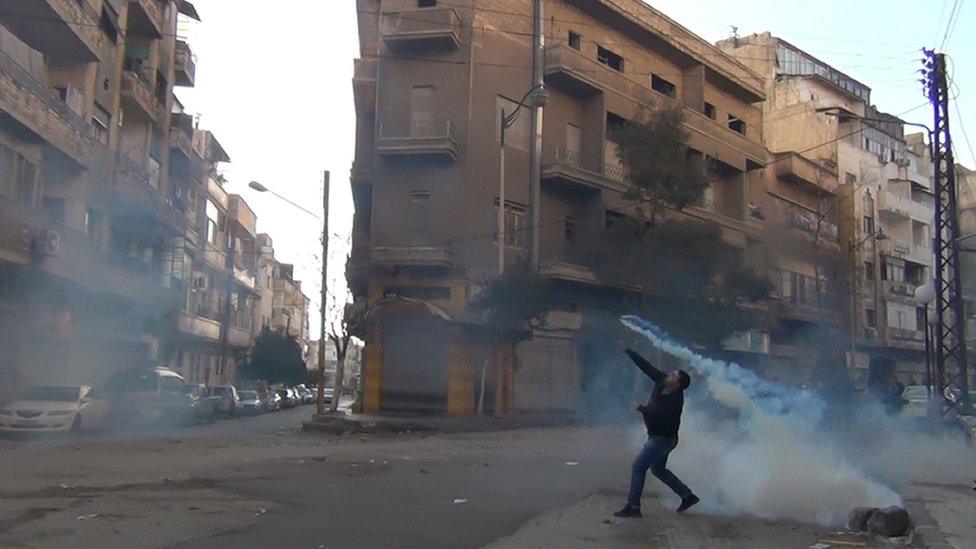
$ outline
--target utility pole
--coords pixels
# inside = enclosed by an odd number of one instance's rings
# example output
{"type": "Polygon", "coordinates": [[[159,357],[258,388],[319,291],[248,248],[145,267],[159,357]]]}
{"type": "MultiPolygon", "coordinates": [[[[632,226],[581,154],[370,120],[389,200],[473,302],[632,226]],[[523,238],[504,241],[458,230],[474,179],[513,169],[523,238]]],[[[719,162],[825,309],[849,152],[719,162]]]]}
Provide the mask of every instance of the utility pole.
{"type": "Polygon", "coordinates": [[[236,251],[235,242],[232,237],[228,253],[225,261],[225,265],[227,272],[227,278],[225,290],[223,307],[221,312],[220,331],[220,345],[219,370],[221,378],[220,383],[225,383],[228,381],[223,378],[226,367],[229,332],[231,321],[231,300],[234,281],[235,255],[236,251]]]}
{"type": "Polygon", "coordinates": [[[505,177],[506,151],[505,140],[507,125],[506,115],[504,109],[501,110],[500,131],[500,144],[499,191],[499,205],[497,217],[497,254],[498,252],[497,266],[499,275],[504,275],[505,269],[505,240],[506,236],[505,229],[506,199],[506,186],[505,177]]]}
{"type": "MultiPolygon", "coordinates": [[[[326,337],[327,274],[329,235],[329,205],[330,183],[330,172],[325,170],[323,182],[323,223],[322,236],[321,285],[320,306],[320,334],[318,350],[317,389],[317,414],[322,415],[325,411],[324,401],[326,337]]],[[[334,393],[333,398],[338,399],[339,395],[334,393]]]]}
{"type": "MultiPolygon", "coordinates": [[[[532,111],[531,132],[533,141],[531,151],[530,192],[531,217],[530,221],[531,249],[530,262],[532,270],[537,272],[540,267],[540,259],[541,181],[541,167],[543,120],[543,105],[534,105],[532,111]]],[[[535,0],[534,34],[533,53],[533,88],[544,88],[544,63],[545,39],[543,26],[544,18],[544,0],[535,0]]]]}
{"type": "Polygon", "coordinates": [[[970,407],[964,309],[959,254],[959,225],[956,195],[955,169],[949,125],[949,91],[945,54],[925,50],[924,67],[926,92],[934,110],[934,127],[931,137],[931,149],[935,180],[935,281],[937,322],[935,327],[936,383],[946,402],[946,410],[969,411],[970,407]]]}

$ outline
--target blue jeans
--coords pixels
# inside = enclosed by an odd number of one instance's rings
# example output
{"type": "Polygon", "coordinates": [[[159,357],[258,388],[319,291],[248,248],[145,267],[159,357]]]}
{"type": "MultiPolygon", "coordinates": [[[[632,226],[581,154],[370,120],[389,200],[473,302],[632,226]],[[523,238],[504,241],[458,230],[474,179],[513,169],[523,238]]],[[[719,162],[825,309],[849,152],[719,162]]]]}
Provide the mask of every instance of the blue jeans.
{"type": "Polygon", "coordinates": [[[683,498],[693,493],[679,478],[666,468],[667,460],[670,453],[677,445],[679,439],[666,437],[650,437],[636,458],[633,464],[628,503],[633,507],[639,508],[641,496],[644,488],[647,472],[649,468],[653,475],[660,480],[679,496],[683,498]]]}

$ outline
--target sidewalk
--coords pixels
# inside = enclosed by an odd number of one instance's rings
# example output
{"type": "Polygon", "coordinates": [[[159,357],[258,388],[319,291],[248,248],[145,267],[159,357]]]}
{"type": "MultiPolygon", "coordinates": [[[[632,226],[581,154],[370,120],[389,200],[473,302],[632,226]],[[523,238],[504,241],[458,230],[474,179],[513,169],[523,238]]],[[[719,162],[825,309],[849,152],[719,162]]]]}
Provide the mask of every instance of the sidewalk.
{"type": "Polygon", "coordinates": [[[489,432],[529,428],[575,426],[582,423],[576,415],[561,413],[525,413],[498,418],[490,416],[447,416],[385,413],[381,414],[357,414],[340,412],[337,416],[314,416],[303,424],[303,431],[333,434],[401,433],[431,432],[436,433],[489,432]]]}

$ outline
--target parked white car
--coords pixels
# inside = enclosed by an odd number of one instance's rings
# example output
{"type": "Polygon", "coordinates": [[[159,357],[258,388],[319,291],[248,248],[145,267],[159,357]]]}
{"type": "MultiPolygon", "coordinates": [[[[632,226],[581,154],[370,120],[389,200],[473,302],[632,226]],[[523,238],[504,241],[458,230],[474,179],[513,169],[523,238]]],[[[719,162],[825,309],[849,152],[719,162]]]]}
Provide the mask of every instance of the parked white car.
{"type": "Polygon", "coordinates": [[[90,386],[28,386],[21,390],[17,398],[0,409],[0,433],[45,432],[63,432],[95,429],[100,426],[107,412],[107,403],[102,400],[93,400],[90,395],[91,390],[90,386]]]}
{"type": "Polygon", "coordinates": [[[904,403],[901,414],[906,417],[913,417],[922,418],[926,417],[930,406],[938,406],[940,401],[934,398],[936,394],[930,395],[928,387],[921,385],[913,385],[907,387],[902,394],[902,399],[904,403]]]}

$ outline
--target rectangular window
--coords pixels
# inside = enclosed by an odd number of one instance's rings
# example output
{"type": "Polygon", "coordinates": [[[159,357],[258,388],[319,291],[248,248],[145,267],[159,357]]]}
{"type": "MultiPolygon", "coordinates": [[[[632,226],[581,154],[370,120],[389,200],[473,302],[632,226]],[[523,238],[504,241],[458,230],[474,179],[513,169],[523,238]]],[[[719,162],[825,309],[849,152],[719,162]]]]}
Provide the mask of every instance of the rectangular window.
{"type": "Polygon", "coordinates": [[[733,115],[729,114],[728,117],[728,128],[733,131],[740,134],[745,135],[746,131],[746,125],[744,121],[733,115]]]}
{"type": "Polygon", "coordinates": [[[0,196],[13,198],[15,193],[15,169],[17,153],[6,146],[0,145],[0,196]]]}
{"type": "Polygon", "coordinates": [[[916,313],[913,307],[899,303],[887,302],[888,326],[892,328],[911,331],[917,330],[916,319],[916,313]]]}
{"type": "Polygon", "coordinates": [[[564,220],[564,238],[565,244],[569,247],[575,247],[577,243],[577,239],[578,227],[575,218],[567,216],[564,220]]]}
{"type": "Polygon", "coordinates": [[[927,311],[925,307],[916,307],[916,326],[919,331],[923,331],[927,323],[927,311]]]}
{"type": "Polygon", "coordinates": [[[704,106],[704,114],[708,117],[712,119],[716,119],[716,111],[715,106],[705,101],[704,106]]]}
{"type": "Polygon", "coordinates": [[[872,262],[865,262],[864,265],[865,273],[865,279],[871,281],[875,280],[875,276],[874,263],[872,262]]]}
{"type": "Polygon", "coordinates": [[[857,179],[855,175],[848,172],[845,172],[845,183],[849,185],[853,185],[856,183],[856,179],[857,179]]]}
{"type": "Polygon", "coordinates": [[[430,191],[411,191],[410,196],[409,225],[411,241],[412,245],[426,244],[428,239],[429,231],[429,213],[430,191]]]}
{"type": "Polygon", "coordinates": [[[876,328],[876,311],[872,309],[865,309],[865,316],[866,326],[870,328],[876,328]]]}
{"type": "Polygon", "coordinates": [[[865,235],[870,235],[874,234],[873,218],[869,216],[864,216],[862,224],[862,230],[865,235]]]}
{"type": "Polygon", "coordinates": [[[889,258],[884,258],[882,263],[883,271],[883,279],[889,281],[899,283],[905,282],[905,268],[903,263],[889,258]]]}
{"type": "Polygon", "coordinates": [[[573,31],[569,31],[568,38],[568,46],[577,51],[581,51],[581,36],[577,33],[573,31]]]}
{"type": "Polygon", "coordinates": [[[624,72],[624,59],[619,55],[601,46],[598,46],[597,57],[597,61],[619,72],[624,72]]]}
{"type": "Polygon", "coordinates": [[[579,165],[580,161],[582,134],[581,128],[574,124],[566,123],[566,150],[565,158],[561,159],[575,166],[579,165]]]}
{"type": "Polygon", "coordinates": [[[95,110],[92,121],[91,128],[91,136],[97,141],[105,146],[109,146],[109,131],[111,120],[111,115],[99,105],[95,105],[95,110]]]}
{"type": "Polygon", "coordinates": [[[213,245],[217,245],[219,236],[219,229],[220,215],[217,206],[209,199],[207,199],[206,204],[207,228],[206,226],[207,233],[206,237],[208,242],[213,245]]]}
{"type": "Polygon", "coordinates": [[[418,7],[436,7],[437,3],[437,0],[418,0],[418,7]]]}
{"type": "MultiPolygon", "coordinates": [[[[520,205],[507,202],[505,210],[504,235],[505,246],[519,248],[525,248],[527,239],[525,222],[526,208],[520,205]]],[[[493,219],[497,219],[498,209],[498,200],[496,196],[495,201],[493,219]]],[[[498,241],[496,233],[493,240],[498,241]]]]}
{"type": "Polygon", "coordinates": [[[676,86],[671,82],[655,74],[653,74],[651,78],[651,88],[655,91],[676,100],[676,86]]]}
{"type": "Polygon", "coordinates": [[[411,128],[411,136],[428,136],[432,135],[433,127],[432,113],[433,107],[433,86],[426,85],[424,86],[414,86],[411,91],[410,100],[411,128]]]}

